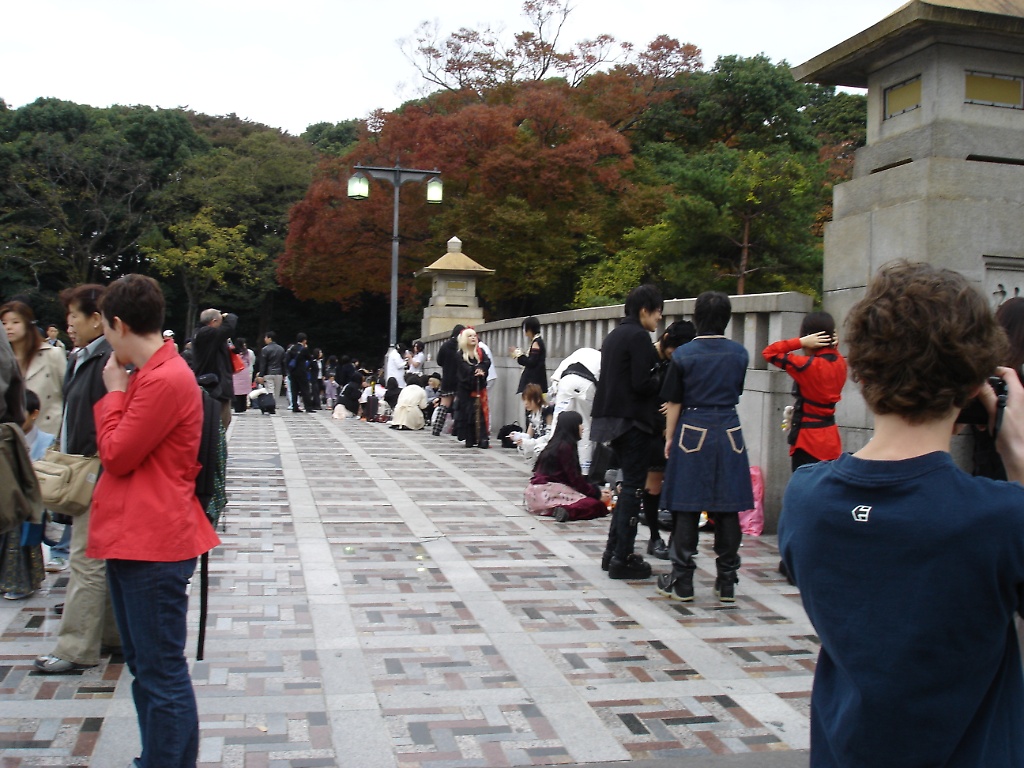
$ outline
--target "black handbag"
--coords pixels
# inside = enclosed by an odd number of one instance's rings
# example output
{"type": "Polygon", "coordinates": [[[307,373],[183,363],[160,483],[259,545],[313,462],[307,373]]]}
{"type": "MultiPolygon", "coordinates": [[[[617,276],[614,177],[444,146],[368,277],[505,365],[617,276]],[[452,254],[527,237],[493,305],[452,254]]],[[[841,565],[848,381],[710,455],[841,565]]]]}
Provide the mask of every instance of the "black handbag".
{"type": "Polygon", "coordinates": [[[514,422],[513,423],[502,426],[498,431],[496,436],[503,448],[515,449],[516,445],[511,440],[510,435],[515,432],[521,432],[522,429],[518,423],[514,422]]]}

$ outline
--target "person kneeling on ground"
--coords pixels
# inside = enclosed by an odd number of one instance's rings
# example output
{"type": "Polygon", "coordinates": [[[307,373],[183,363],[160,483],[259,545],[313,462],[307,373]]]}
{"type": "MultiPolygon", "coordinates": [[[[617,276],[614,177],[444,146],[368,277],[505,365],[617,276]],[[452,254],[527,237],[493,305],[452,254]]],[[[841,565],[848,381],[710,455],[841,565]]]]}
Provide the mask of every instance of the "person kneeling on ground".
{"type": "Polygon", "coordinates": [[[874,436],[860,451],[796,469],[786,491],[779,526],[779,543],[786,566],[800,589],[803,604],[821,642],[811,701],[810,766],[1024,766],[1024,681],[1014,621],[1024,597],[1024,475],[1024,389],[1013,370],[996,366],[1004,357],[1006,339],[982,295],[960,274],[921,263],[896,262],[881,268],[847,318],[845,333],[849,366],[874,417],[874,436]],[[958,411],[977,395],[985,405],[1010,482],[973,477],[955,466],[949,452],[958,411]],[[1004,413],[998,415],[997,395],[985,378],[995,373],[1007,390],[1004,413]]]}
{"type": "Polygon", "coordinates": [[[424,410],[427,406],[427,399],[423,388],[416,384],[408,384],[400,393],[394,411],[390,428],[400,430],[422,430],[425,424],[424,415],[424,410]]]}
{"type": "Polygon", "coordinates": [[[544,516],[554,516],[559,522],[590,519],[608,515],[607,503],[610,499],[610,491],[601,490],[589,483],[582,474],[579,461],[577,445],[582,436],[583,420],[579,413],[566,411],[561,414],[550,440],[536,462],[533,476],[525,493],[528,512],[544,516]]]}

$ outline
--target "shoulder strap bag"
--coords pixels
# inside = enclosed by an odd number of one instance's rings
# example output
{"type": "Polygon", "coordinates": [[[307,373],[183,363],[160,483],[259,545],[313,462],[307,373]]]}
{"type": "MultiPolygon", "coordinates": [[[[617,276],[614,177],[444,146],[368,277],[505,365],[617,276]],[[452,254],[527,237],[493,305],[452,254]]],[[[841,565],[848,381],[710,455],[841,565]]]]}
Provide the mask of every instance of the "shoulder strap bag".
{"type": "Polygon", "coordinates": [[[66,454],[51,448],[46,453],[43,458],[34,462],[33,467],[40,486],[44,506],[54,512],[70,516],[79,516],[89,509],[101,466],[99,457],[73,454],[66,454]]]}

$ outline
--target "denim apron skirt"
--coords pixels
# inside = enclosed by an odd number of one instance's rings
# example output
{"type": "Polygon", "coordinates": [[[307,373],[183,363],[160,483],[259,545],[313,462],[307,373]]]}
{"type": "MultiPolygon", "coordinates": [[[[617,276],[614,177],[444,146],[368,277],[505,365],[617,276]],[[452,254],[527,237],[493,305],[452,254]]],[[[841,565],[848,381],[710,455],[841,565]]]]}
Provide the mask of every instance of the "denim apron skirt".
{"type": "Polygon", "coordinates": [[[662,492],[661,507],[674,511],[740,512],[754,507],[748,456],[736,409],[731,407],[706,407],[702,408],[684,408],[680,413],[668,461],[662,492]]]}

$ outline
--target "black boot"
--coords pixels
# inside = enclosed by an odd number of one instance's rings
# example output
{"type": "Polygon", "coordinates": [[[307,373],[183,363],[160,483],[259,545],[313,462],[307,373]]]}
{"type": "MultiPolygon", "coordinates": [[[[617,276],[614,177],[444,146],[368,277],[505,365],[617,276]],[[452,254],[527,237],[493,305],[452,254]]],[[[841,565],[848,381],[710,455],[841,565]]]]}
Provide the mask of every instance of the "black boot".
{"type": "Polygon", "coordinates": [[[609,561],[608,576],[612,579],[636,580],[650,578],[652,571],[651,566],[638,555],[632,554],[623,559],[613,555],[609,561]]]}
{"type": "Polygon", "coordinates": [[[677,575],[685,571],[693,571],[696,567],[694,559],[698,550],[700,513],[692,512],[673,512],[674,522],[674,528],[671,540],[670,559],[673,564],[673,573],[677,575]]]}
{"type": "Polygon", "coordinates": [[[737,513],[714,513],[716,565],[717,574],[715,592],[721,602],[735,602],[735,585],[738,581],[738,573],[741,563],[739,555],[739,548],[742,536],[737,513]]]}
{"type": "Polygon", "coordinates": [[[694,599],[693,576],[693,570],[685,570],[677,573],[665,574],[658,577],[656,589],[658,593],[671,599],[683,602],[689,602],[694,599]]]}
{"type": "Polygon", "coordinates": [[[647,554],[661,560],[667,560],[670,558],[669,549],[661,538],[660,534],[654,533],[648,543],[647,550],[647,554]]]}
{"type": "Polygon", "coordinates": [[[660,499],[660,494],[652,494],[644,489],[642,500],[642,506],[645,522],[650,531],[650,539],[647,549],[647,554],[656,558],[664,560],[669,559],[668,549],[660,537],[658,518],[658,510],[660,499]]]}

